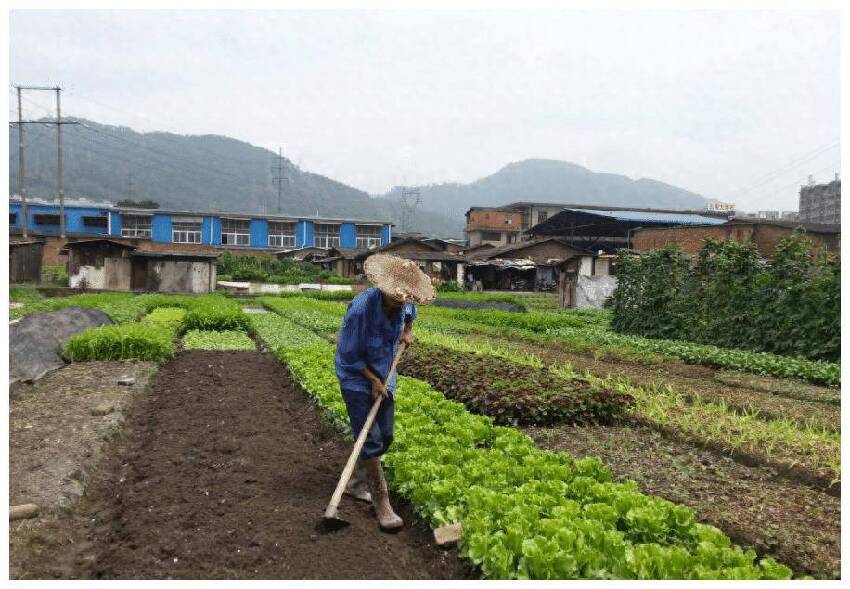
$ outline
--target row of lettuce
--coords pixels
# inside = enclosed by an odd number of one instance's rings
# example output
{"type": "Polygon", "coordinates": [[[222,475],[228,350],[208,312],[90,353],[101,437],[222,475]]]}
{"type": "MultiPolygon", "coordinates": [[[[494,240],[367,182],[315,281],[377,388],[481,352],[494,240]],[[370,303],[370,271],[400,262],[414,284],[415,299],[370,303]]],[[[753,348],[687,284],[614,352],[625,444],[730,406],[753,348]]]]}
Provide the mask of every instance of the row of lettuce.
{"type": "Polygon", "coordinates": [[[72,361],[136,359],[159,362],[167,361],[175,355],[176,341],[181,337],[184,349],[225,349],[252,350],[256,348],[250,336],[251,325],[238,303],[219,295],[191,296],[159,295],[134,295],[82,295],[65,299],[66,303],[99,308],[109,315],[115,324],[88,330],[70,339],[65,345],[65,356],[72,361]]]}
{"type": "MultiPolygon", "coordinates": [[[[679,340],[649,338],[617,333],[609,329],[610,313],[604,310],[582,309],[557,312],[550,310],[535,310],[519,313],[496,310],[457,310],[431,306],[421,310],[420,323],[439,322],[441,330],[453,329],[459,333],[478,332],[511,337],[518,337],[532,341],[549,344],[554,340],[572,351],[597,353],[619,359],[649,364],[674,360],[784,378],[797,378],[829,386],[840,386],[840,364],[835,362],[815,361],[797,357],[722,347],[679,340]]],[[[349,298],[351,293],[317,296],[318,300],[331,301],[349,298]]],[[[502,300],[495,295],[481,299],[502,300]]],[[[505,302],[515,300],[505,296],[505,302]]]]}
{"type": "MultiPolygon", "coordinates": [[[[521,343],[489,343],[452,333],[452,319],[432,318],[422,321],[416,331],[420,344],[407,351],[400,365],[400,373],[426,381],[451,399],[462,402],[470,411],[492,417],[500,424],[608,423],[624,415],[657,430],[696,444],[739,456],[747,462],[766,465],[795,477],[801,477],[819,488],[834,492],[840,479],[840,433],[815,420],[811,422],[770,416],[754,407],[745,410],[680,392],[663,383],[638,385],[622,378],[577,372],[569,365],[546,365],[539,357],[523,351],[521,343]],[[449,328],[444,330],[443,320],[449,322],[449,328]]],[[[345,308],[338,304],[308,299],[268,297],[260,300],[265,306],[330,342],[338,331],[345,308]]]]}
{"type": "MultiPolygon", "coordinates": [[[[640,492],[634,483],[612,483],[609,471],[596,459],[575,460],[564,453],[539,450],[527,436],[514,429],[496,425],[493,418],[470,413],[464,405],[447,399],[424,381],[402,376],[399,381],[396,434],[393,451],[385,456],[392,487],[414,505],[418,514],[433,526],[462,522],[464,530],[459,553],[479,567],[485,577],[508,579],[626,578],[631,579],[783,579],[791,577],[791,570],[769,558],[758,560],[755,552],[734,546],[726,535],[714,527],[698,523],[691,509],[640,492]]],[[[287,365],[298,380],[341,431],[347,428],[347,415],[333,370],[333,348],[324,338],[284,317],[270,314],[251,317],[256,335],[287,365]]]]}

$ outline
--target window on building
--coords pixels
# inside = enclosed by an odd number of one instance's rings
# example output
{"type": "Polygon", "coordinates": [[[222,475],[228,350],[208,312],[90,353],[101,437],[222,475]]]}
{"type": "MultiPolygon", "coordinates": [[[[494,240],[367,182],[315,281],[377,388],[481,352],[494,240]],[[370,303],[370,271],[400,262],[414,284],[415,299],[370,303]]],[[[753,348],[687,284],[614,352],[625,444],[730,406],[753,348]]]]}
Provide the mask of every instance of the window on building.
{"type": "Polygon", "coordinates": [[[201,233],[202,219],[199,217],[175,217],[172,224],[172,241],[175,243],[201,243],[201,233]]]}
{"type": "Polygon", "coordinates": [[[381,225],[356,225],[356,248],[361,249],[367,249],[381,246],[381,225]]]}
{"type": "Polygon", "coordinates": [[[16,225],[17,223],[17,213],[10,213],[9,218],[9,224],[12,225],[16,225]]]}
{"type": "Polygon", "coordinates": [[[269,222],[268,247],[294,247],[296,236],[296,223],[278,222],[269,222]]]}
{"type": "Polygon", "coordinates": [[[34,221],[36,225],[53,225],[58,226],[60,223],[60,214],[34,214],[34,221]]]}
{"type": "Polygon", "coordinates": [[[99,215],[97,216],[83,216],[83,223],[84,227],[91,228],[106,229],[108,226],[108,220],[106,215],[99,215]]]}
{"type": "Polygon", "coordinates": [[[502,235],[500,232],[484,231],[481,234],[481,241],[501,241],[502,235]]]}
{"type": "Polygon", "coordinates": [[[544,222],[548,217],[548,212],[543,210],[539,211],[538,212],[537,224],[544,222]]]}
{"type": "Polygon", "coordinates": [[[152,217],[147,215],[127,215],[121,214],[121,237],[151,238],[151,225],[152,217]]]}
{"type": "Polygon", "coordinates": [[[250,220],[222,218],[222,245],[233,245],[246,246],[250,245],[250,220]]]}
{"type": "Polygon", "coordinates": [[[328,248],[340,246],[340,237],[339,232],[340,228],[340,224],[316,224],[314,231],[314,243],[316,247],[328,248]]]}

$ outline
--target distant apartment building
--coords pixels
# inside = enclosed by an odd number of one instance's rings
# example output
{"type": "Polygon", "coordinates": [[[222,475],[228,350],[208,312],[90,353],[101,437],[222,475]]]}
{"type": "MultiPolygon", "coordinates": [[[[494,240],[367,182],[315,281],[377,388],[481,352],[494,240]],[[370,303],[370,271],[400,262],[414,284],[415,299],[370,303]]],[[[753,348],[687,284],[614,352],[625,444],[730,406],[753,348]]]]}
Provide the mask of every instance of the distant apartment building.
{"type": "Polygon", "coordinates": [[[840,224],[841,181],[837,173],[834,180],[825,184],[815,184],[811,176],[809,185],[801,187],[799,199],[799,220],[805,222],[831,224],[840,224]]]}

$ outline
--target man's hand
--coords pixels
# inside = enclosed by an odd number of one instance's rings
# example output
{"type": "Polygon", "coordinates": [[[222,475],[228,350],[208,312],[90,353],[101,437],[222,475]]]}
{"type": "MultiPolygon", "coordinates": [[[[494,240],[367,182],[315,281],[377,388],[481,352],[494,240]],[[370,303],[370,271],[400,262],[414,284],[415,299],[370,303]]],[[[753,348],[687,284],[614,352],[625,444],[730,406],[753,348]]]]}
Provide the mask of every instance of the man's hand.
{"type": "Polygon", "coordinates": [[[373,401],[374,401],[380,398],[388,398],[388,392],[386,387],[379,379],[375,379],[371,381],[371,393],[373,401]]]}
{"type": "Polygon", "coordinates": [[[408,348],[414,344],[416,340],[413,334],[411,329],[406,326],[401,335],[400,342],[403,345],[408,348]]]}

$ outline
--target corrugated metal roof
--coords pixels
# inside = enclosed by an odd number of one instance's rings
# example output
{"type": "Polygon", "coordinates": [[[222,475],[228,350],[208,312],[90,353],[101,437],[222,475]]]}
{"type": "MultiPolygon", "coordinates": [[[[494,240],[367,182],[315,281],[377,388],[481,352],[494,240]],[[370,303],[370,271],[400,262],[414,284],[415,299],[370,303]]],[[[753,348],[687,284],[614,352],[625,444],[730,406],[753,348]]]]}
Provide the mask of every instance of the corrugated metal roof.
{"type": "Polygon", "coordinates": [[[714,225],[725,224],[727,220],[712,217],[689,213],[677,213],[655,212],[636,210],[609,210],[579,209],[565,209],[571,211],[611,217],[619,221],[630,222],[637,222],[649,224],[705,225],[714,225]]]}

